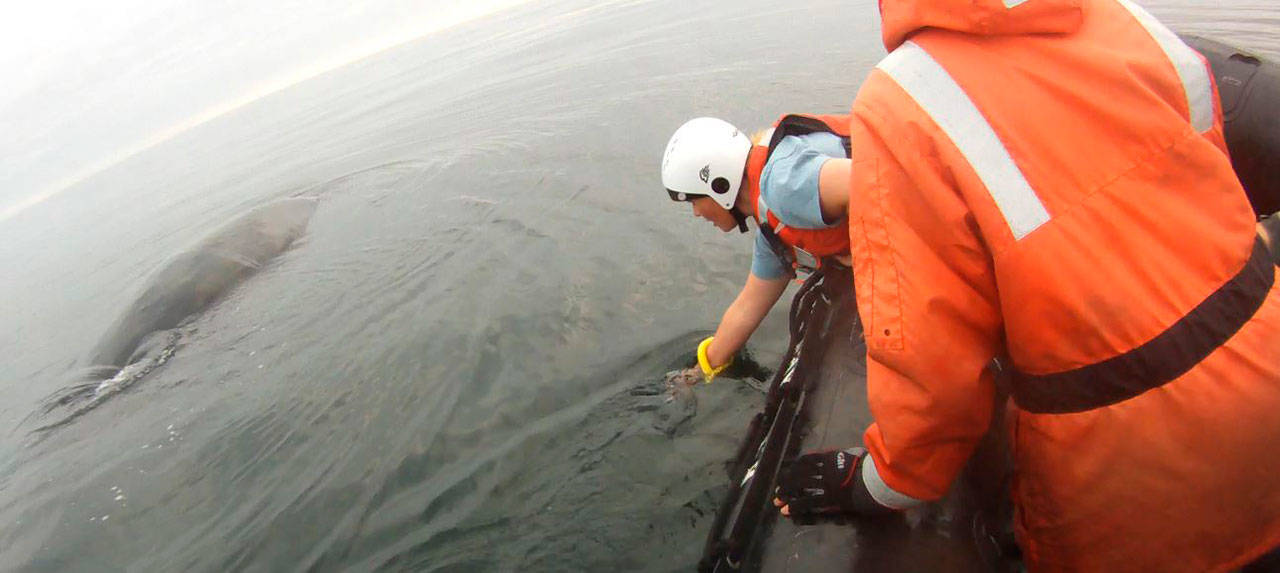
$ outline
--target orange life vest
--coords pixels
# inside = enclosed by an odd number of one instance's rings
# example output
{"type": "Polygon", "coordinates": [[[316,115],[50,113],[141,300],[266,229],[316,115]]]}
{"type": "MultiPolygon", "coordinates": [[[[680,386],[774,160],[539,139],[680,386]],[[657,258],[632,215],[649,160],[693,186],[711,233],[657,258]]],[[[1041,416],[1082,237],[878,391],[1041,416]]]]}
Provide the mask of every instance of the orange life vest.
{"type": "Polygon", "coordinates": [[[989,365],[996,356],[1014,372],[1012,433],[1017,531],[1031,571],[1223,571],[1239,567],[1280,543],[1280,307],[1274,268],[1257,242],[1254,214],[1227,157],[1215,90],[1204,60],[1131,0],[882,0],[883,35],[890,54],[870,75],[852,106],[850,232],[856,296],[868,346],[868,398],[875,421],[864,436],[872,464],[864,464],[864,480],[879,502],[900,507],[943,495],[990,424],[995,387],[989,365]]]}
{"type": "Polygon", "coordinates": [[[756,208],[755,218],[762,232],[782,258],[791,264],[794,270],[811,270],[819,267],[823,258],[849,253],[849,237],[846,218],[837,226],[821,229],[802,229],[784,224],[765,204],[760,189],[761,176],[771,154],[781,140],[788,135],[800,135],[818,132],[832,133],[842,138],[847,156],[849,152],[849,115],[815,115],[792,114],[783,116],[774,124],[772,134],[766,141],[753,145],[747,159],[745,192],[747,197],[756,208]]]}

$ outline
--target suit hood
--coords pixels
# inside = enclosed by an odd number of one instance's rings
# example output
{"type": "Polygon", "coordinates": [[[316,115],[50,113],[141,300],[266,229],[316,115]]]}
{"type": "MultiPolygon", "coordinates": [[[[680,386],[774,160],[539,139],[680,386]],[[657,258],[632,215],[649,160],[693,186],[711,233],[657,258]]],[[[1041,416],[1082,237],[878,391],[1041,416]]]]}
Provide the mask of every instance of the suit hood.
{"type": "Polygon", "coordinates": [[[880,0],[883,40],[887,50],[893,51],[917,31],[927,28],[942,29],[982,36],[998,36],[1072,33],[1080,27],[1083,19],[1082,0],[880,0]]]}

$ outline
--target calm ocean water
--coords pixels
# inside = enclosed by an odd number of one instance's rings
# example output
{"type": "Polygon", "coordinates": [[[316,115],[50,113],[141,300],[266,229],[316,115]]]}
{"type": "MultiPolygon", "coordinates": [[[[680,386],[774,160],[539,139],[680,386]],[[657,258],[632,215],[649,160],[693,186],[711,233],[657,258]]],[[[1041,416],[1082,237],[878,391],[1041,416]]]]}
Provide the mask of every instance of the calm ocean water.
{"type": "MultiPolygon", "coordinates": [[[[748,386],[730,382],[699,388],[697,404],[663,400],[662,374],[687,360],[696,340],[715,324],[749,268],[749,241],[717,232],[671,204],[658,187],[657,160],[671,130],[688,117],[711,113],[745,126],[762,126],[786,111],[843,112],[865,74],[883,56],[874,1],[790,3],[548,0],[532,2],[392,48],[271,95],[166,140],[0,223],[0,350],[0,571],[188,570],[689,570],[695,562],[724,482],[722,467],[762,396],[748,386]],[[173,358],[126,390],[58,430],[34,435],[44,398],[78,379],[91,349],[165,261],[246,209],[294,194],[320,199],[305,238],[179,330],[173,358]]],[[[1145,4],[1174,28],[1280,56],[1280,13],[1270,0],[1220,2],[1153,0],[1145,4]]],[[[775,312],[751,343],[761,363],[777,361],[785,343],[784,313],[775,312]]]]}

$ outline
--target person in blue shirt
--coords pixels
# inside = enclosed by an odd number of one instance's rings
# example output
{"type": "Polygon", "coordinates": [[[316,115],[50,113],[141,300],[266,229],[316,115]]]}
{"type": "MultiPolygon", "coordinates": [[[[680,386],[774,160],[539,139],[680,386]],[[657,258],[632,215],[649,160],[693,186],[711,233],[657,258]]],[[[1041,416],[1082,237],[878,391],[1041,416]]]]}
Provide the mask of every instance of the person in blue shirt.
{"type": "Polygon", "coordinates": [[[715,224],[722,232],[747,231],[746,221],[753,218],[757,224],[752,263],[745,285],[725,312],[714,335],[702,341],[698,348],[698,370],[708,383],[729,364],[785,290],[798,267],[815,266],[822,257],[849,266],[847,215],[851,164],[848,146],[847,116],[786,115],[770,129],[757,135],[754,142],[728,122],[713,118],[697,118],[683,124],[669,140],[662,162],[662,180],[672,200],[690,203],[694,214],[715,224]]]}

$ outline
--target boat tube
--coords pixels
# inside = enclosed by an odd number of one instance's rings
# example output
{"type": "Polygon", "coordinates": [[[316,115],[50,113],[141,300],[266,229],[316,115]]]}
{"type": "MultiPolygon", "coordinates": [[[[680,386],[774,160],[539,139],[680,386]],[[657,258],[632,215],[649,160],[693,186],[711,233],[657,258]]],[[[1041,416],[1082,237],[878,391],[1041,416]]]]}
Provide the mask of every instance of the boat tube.
{"type": "Polygon", "coordinates": [[[1257,56],[1213,40],[1192,36],[1182,36],[1183,40],[1207,59],[1215,77],[1223,115],[1225,136],[1234,169],[1247,192],[1256,214],[1264,216],[1280,211],[1280,65],[1262,60],[1257,56]]]}
{"type": "Polygon", "coordinates": [[[784,464],[803,451],[843,448],[861,444],[863,432],[871,420],[866,400],[866,351],[855,306],[850,269],[825,266],[829,271],[813,273],[796,294],[791,305],[791,343],[771,381],[765,407],[751,422],[746,437],[729,467],[730,486],[710,532],[699,568],[703,571],[1001,571],[1017,562],[1004,556],[1008,549],[1016,549],[1006,525],[994,527],[988,523],[1008,523],[1008,495],[1003,489],[1009,466],[1002,453],[1008,451],[998,442],[999,432],[993,432],[946,499],[890,517],[817,520],[805,523],[780,518],[772,502],[777,477],[784,464]]]}

